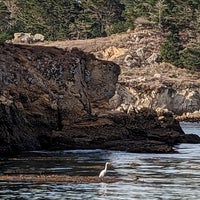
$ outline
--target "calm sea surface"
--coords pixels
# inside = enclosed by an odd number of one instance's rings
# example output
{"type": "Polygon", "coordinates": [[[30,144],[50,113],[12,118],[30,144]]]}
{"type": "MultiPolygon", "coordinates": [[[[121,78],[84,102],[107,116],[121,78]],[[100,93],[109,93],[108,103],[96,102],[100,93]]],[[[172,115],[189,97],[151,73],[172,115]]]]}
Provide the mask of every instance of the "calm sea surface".
{"type": "MultiPolygon", "coordinates": [[[[98,176],[100,170],[104,167],[104,163],[108,161],[112,163],[112,167],[109,169],[106,177],[110,179],[117,179],[118,181],[111,183],[99,182],[101,183],[50,183],[46,182],[42,183],[20,182],[0,182],[0,199],[5,200],[15,199],[22,200],[30,199],[31,200],[63,200],[68,199],[77,200],[81,199],[108,200],[127,200],[131,199],[154,200],[158,199],[161,200],[200,200],[200,144],[182,144],[175,147],[179,153],[175,154],[143,154],[114,151],[94,150],[90,151],[85,150],[45,152],[46,151],[28,153],[16,158],[11,158],[7,160],[0,159],[0,173],[5,174],[14,173],[18,174],[23,172],[25,174],[54,174],[74,176],[91,177],[98,176]],[[140,177],[138,181],[134,181],[136,175],[140,177]]],[[[186,123],[181,123],[183,130],[187,133],[194,133],[200,135],[200,123],[186,123]]]]}

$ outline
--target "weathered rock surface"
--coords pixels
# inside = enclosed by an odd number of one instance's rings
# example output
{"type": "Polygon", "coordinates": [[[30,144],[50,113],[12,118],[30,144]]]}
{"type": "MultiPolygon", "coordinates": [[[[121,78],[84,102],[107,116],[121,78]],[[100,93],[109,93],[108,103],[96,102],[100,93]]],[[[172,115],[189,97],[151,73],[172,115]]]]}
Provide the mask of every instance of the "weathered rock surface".
{"type": "Polygon", "coordinates": [[[86,121],[76,123],[69,127],[67,127],[61,131],[54,131],[49,134],[44,136],[41,140],[46,149],[54,150],[63,149],[83,149],[87,146],[88,149],[96,149],[100,148],[102,149],[121,150],[130,152],[163,153],[170,153],[174,152],[173,145],[184,142],[199,143],[200,139],[199,137],[191,134],[189,135],[185,135],[176,120],[175,122],[172,116],[163,116],[162,121],[157,117],[156,113],[150,110],[143,110],[143,112],[137,113],[130,113],[130,115],[119,113],[109,114],[108,116],[100,117],[95,120],[90,119],[86,121]]]}
{"type": "Polygon", "coordinates": [[[116,93],[116,86],[120,70],[119,66],[113,62],[98,60],[92,55],[81,51],[75,48],[68,50],[60,49],[53,47],[6,45],[0,48],[0,148],[1,155],[16,153],[23,150],[44,149],[94,149],[98,148],[118,150],[124,150],[132,152],[173,152],[173,145],[182,142],[191,142],[196,143],[200,142],[199,137],[191,135],[188,136],[183,133],[177,121],[173,119],[172,115],[165,115],[158,117],[156,112],[149,109],[140,110],[140,113],[130,109],[129,114],[113,111],[111,110],[109,102],[116,93]]]}
{"type": "Polygon", "coordinates": [[[16,44],[19,43],[32,44],[30,43],[44,42],[45,39],[43,35],[42,34],[38,34],[38,33],[34,35],[33,35],[30,33],[26,33],[20,32],[22,33],[14,33],[14,37],[11,42],[16,44]]]}
{"type": "Polygon", "coordinates": [[[44,47],[18,46],[7,45],[0,48],[0,85],[1,89],[0,94],[0,134],[1,142],[0,147],[3,151],[8,152],[17,149],[31,149],[39,146],[37,138],[41,133],[45,134],[53,130],[60,130],[64,127],[82,118],[91,116],[93,112],[98,109],[98,105],[103,108],[108,107],[108,100],[113,96],[118,76],[120,72],[119,66],[111,62],[96,60],[93,55],[86,54],[76,49],[70,51],[66,51],[55,48],[44,47]]]}
{"type": "MultiPolygon", "coordinates": [[[[168,111],[172,112],[176,115],[181,115],[185,113],[192,113],[200,110],[200,72],[192,73],[185,69],[178,68],[168,63],[162,63],[160,57],[160,45],[164,42],[165,34],[156,29],[151,26],[144,26],[140,25],[134,30],[119,35],[115,35],[105,38],[100,38],[83,41],[84,40],[71,41],[53,42],[46,45],[57,46],[60,48],[77,46],[87,52],[92,52],[99,58],[112,61],[120,65],[121,71],[115,96],[111,99],[110,103],[111,109],[128,112],[135,109],[148,108],[156,110],[159,112],[164,112],[168,111]]],[[[190,38],[190,35],[181,35],[182,41],[185,41],[195,43],[194,38],[190,38]]]]}
{"type": "Polygon", "coordinates": [[[199,122],[200,120],[200,109],[199,111],[195,111],[191,113],[187,112],[188,113],[183,113],[182,115],[178,116],[176,116],[176,120],[181,121],[186,121],[195,122],[199,122]]]}

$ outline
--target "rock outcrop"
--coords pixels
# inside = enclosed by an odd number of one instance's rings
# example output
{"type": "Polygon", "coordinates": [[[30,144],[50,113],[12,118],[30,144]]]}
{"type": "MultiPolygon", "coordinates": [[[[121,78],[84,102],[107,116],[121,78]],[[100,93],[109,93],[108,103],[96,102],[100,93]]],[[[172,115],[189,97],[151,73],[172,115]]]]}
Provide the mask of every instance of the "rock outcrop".
{"type": "Polygon", "coordinates": [[[199,143],[200,139],[198,136],[191,134],[184,134],[177,121],[173,119],[173,115],[166,115],[159,118],[155,111],[143,109],[140,113],[135,113],[133,112],[128,115],[123,113],[110,113],[96,119],[93,118],[75,123],[69,127],[65,127],[62,131],[54,131],[47,135],[47,134],[40,140],[46,149],[54,150],[67,149],[85,149],[86,146],[89,149],[104,149],[119,150],[131,152],[156,153],[173,153],[174,151],[173,147],[175,144],[191,142],[192,143],[199,143]]]}
{"type": "MultiPolygon", "coordinates": [[[[94,53],[98,58],[112,61],[120,65],[121,71],[119,78],[117,90],[114,97],[110,102],[110,106],[115,110],[118,110],[128,112],[135,109],[148,108],[156,110],[159,112],[164,112],[169,111],[177,115],[181,115],[185,113],[192,113],[200,110],[200,72],[193,73],[185,69],[178,68],[168,63],[162,63],[160,57],[160,46],[164,41],[166,35],[157,29],[151,24],[144,22],[137,25],[136,29],[123,34],[115,35],[105,38],[100,38],[83,41],[84,40],[70,41],[54,42],[47,44],[53,46],[57,46],[60,48],[77,46],[85,51],[94,53]]],[[[188,42],[195,42],[193,37],[183,35],[181,39],[188,42]]]]}
{"type": "Polygon", "coordinates": [[[90,117],[96,110],[108,108],[108,100],[114,95],[116,83],[120,72],[119,66],[111,62],[97,60],[94,56],[82,52],[77,49],[70,51],[66,51],[61,49],[45,47],[18,46],[8,45],[0,48],[0,85],[1,89],[0,94],[0,135],[1,141],[0,148],[2,151],[13,151],[16,149],[30,149],[38,147],[40,145],[37,138],[41,134],[45,134],[54,130],[62,130],[62,128],[85,117],[90,117]]]}
{"type": "Polygon", "coordinates": [[[30,33],[26,33],[20,32],[22,33],[14,33],[14,37],[11,42],[12,43],[16,44],[20,43],[29,44],[41,42],[44,42],[45,38],[44,35],[40,34],[36,33],[38,34],[33,35],[30,33]]]}
{"type": "Polygon", "coordinates": [[[171,111],[177,116],[182,115],[185,113],[191,113],[196,112],[200,110],[200,83],[197,81],[192,83],[186,80],[171,80],[160,77],[155,76],[150,79],[143,76],[139,78],[131,78],[127,81],[123,82],[123,81],[118,84],[117,90],[114,97],[110,101],[111,107],[117,110],[121,110],[129,113],[129,110],[140,109],[144,107],[153,109],[159,113],[171,111]]]}
{"type": "MultiPolygon", "coordinates": [[[[99,148],[103,149],[124,150],[132,152],[144,152],[167,153],[174,152],[173,145],[178,143],[185,142],[200,143],[200,138],[195,135],[185,135],[171,113],[161,113],[160,117],[153,109],[134,109],[128,100],[135,102],[136,95],[130,92],[131,88],[125,93],[126,89],[130,86],[122,82],[117,83],[120,72],[120,67],[113,62],[96,59],[93,54],[85,53],[77,48],[65,49],[61,49],[53,47],[31,46],[16,45],[6,44],[0,48],[0,151],[1,155],[5,155],[19,152],[24,150],[47,149],[51,150],[60,149],[94,149],[99,148]],[[126,102],[122,112],[118,108],[122,107],[126,102]]],[[[139,91],[144,89],[143,85],[137,84],[134,86],[139,91]]],[[[146,89],[148,95],[148,89],[146,89]]]]}

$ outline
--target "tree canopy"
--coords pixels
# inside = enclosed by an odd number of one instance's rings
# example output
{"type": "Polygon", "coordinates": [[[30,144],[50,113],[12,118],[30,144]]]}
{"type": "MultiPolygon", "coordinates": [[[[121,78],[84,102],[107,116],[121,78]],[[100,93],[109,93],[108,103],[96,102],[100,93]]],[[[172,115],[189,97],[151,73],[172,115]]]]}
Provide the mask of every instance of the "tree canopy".
{"type": "MultiPolygon", "coordinates": [[[[171,62],[173,59],[182,58],[183,61],[192,52],[194,53],[191,49],[186,52],[184,56],[179,55],[181,49],[179,49],[180,45],[178,40],[179,32],[182,31],[190,30],[195,34],[200,33],[200,4],[199,0],[133,0],[61,0],[57,1],[53,0],[0,0],[0,15],[1,19],[0,24],[0,42],[11,37],[14,32],[29,32],[33,34],[40,33],[44,35],[47,40],[80,39],[100,37],[108,36],[114,33],[124,32],[128,29],[133,29],[135,25],[135,21],[138,17],[142,17],[154,23],[156,27],[163,31],[170,33],[161,49],[163,60],[171,62]],[[170,53],[167,50],[172,49],[170,53]]],[[[195,50],[195,55],[198,55],[199,50],[195,50]]],[[[184,61],[185,65],[188,62],[184,61]]]]}
{"type": "Polygon", "coordinates": [[[166,30],[170,30],[175,28],[179,30],[183,30],[189,28],[199,32],[200,30],[200,4],[199,0],[133,0],[62,0],[58,1],[50,0],[0,0],[0,14],[1,18],[0,27],[1,32],[5,31],[11,28],[16,32],[19,31],[35,33],[41,33],[45,35],[47,39],[55,40],[60,39],[67,39],[92,38],[100,36],[107,36],[113,33],[117,33],[122,31],[126,31],[129,28],[134,28],[134,23],[135,19],[142,16],[156,24],[159,29],[166,30]],[[9,23],[11,14],[14,23],[9,23]],[[17,9],[11,9],[11,5],[17,9]]]}

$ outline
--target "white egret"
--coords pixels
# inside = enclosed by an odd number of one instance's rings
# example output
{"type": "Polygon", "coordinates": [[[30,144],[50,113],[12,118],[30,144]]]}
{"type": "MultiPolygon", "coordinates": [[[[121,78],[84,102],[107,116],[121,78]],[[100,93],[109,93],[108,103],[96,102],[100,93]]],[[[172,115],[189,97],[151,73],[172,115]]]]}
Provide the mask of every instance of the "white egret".
{"type": "Polygon", "coordinates": [[[111,163],[107,162],[105,163],[105,167],[101,172],[100,171],[99,178],[103,178],[106,174],[107,170],[107,166],[111,163]]]}

